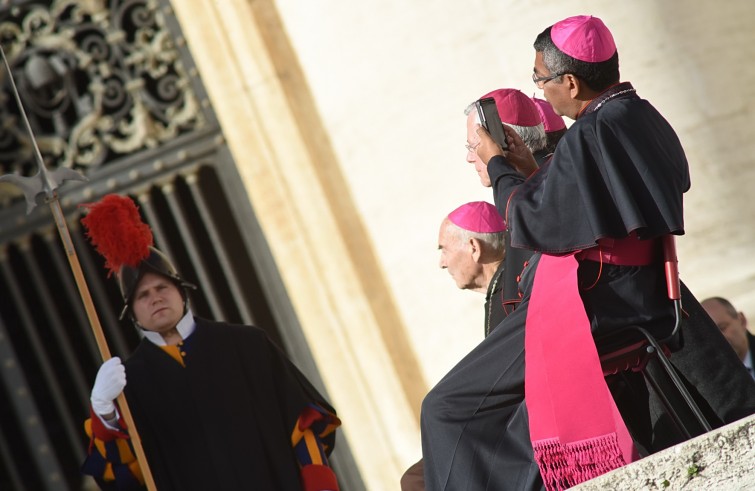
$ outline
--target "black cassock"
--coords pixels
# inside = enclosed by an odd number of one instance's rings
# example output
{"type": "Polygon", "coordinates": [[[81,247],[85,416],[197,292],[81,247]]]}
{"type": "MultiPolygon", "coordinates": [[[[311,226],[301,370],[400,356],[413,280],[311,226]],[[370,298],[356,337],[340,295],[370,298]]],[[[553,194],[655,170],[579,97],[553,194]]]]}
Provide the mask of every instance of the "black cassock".
{"type": "MultiPolygon", "coordinates": [[[[188,356],[185,368],[151,342],[144,339],[125,363],[128,383],[125,390],[158,489],[188,491],[247,489],[278,491],[301,490],[300,474],[291,444],[291,434],[302,410],[312,403],[329,410],[334,411],[299,371],[269,339],[263,330],[249,326],[230,325],[196,318],[196,330],[186,339],[188,356]]],[[[333,449],[333,433],[326,443],[333,449]]]]}
{"type": "MultiPolygon", "coordinates": [[[[683,194],[690,186],[687,160],[672,126],[646,101],[638,97],[629,83],[624,83],[607,90],[592,102],[562,138],[552,159],[526,180],[501,157],[494,157],[488,164],[496,205],[508,224],[513,246],[557,254],[594,247],[599,239],[622,239],[634,232],[640,239],[653,239],[669,233],[683,234],[683,194]]],[[[521,305],[432,389],[423,403],[421,425],[427,490],[507,490],[538,489],[537,468],[533,463],[524,410],[524,330],[530,291],[539,254],[534,255],[519,284],[524,296],[521,305]]],[[[755,411],[755,386],[715,326],[701,311],[694,297],[684,288],[685,309],[691,310],[685,347],[671,358],[681,372],[692,384],[716,424],[727,423],[755,411]],[[710,374],[710,363],[720,367],[710,374]],[[702,355],[709,358],[698,364],[702,355]]],[[[604,264],[598,282],[592,289],[580,292],[594,334],[632,324],[654,325],[673,315],[665,294],[665,278],[661,262],[647,266],[632,267],[604,264]]],[[[635,438],[648,450],[662,440],[650,434],[651,418],[662,420],[662,416],[651,414],[646,391],[628,398],[632,403],[625,407],[620,397],[617,403],[635,438]]],[[[580,284],[591,285],[597,276],[597,262],[581,261],[578,273],[580,284]]],[[[637,378],[635,385],[645,385],[637,378]]]]}

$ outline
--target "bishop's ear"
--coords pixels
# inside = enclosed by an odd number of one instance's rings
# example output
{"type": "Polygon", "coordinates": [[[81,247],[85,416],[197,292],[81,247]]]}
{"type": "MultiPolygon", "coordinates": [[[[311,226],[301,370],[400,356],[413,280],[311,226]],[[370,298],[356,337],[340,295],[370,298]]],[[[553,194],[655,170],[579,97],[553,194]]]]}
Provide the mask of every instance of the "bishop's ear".
{"type": "Polygon", "coordinates": [[[593,99],[597,94],[582,80],[572,74],[565,74],[563,77],[563,83],[567,85],[570,92],[570,96],[573,100],[586,101],[593,99]]]}
{"type": "Polygon", "coordinates": [[[468,238],[468,244],[472,257],[474,261],[479,263],[481,259],[482,251],[481,246],[481,242],[476,238],[468,238]]]}

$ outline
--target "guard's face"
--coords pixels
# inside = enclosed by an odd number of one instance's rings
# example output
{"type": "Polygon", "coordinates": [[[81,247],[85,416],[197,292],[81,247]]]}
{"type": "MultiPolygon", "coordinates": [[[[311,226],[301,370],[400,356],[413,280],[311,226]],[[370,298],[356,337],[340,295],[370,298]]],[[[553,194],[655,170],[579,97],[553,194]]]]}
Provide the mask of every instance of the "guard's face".
{"type": "Polygon", "coordinates": [[[486,187],[491,187],[491,182],[488,174],[487,165],[482,162],[475,151],[480,142],[479,136],[476,133],[476,129],[477,121],[476,114],[473,110],[467,117],[467,153],[466,158],[467,162],[473,164],[480,180],[481,184],[486,187]]]}
{"type": "Polygon", "coordinates": [[[140,326],[149,331],[164,333],[174,328],[182,317],[184,310],[184,300],[178,287],[166,277],[152,272],[147,272],[139,282],[136,288],[132,302],[132,310],[134,317],[140,326]]]}

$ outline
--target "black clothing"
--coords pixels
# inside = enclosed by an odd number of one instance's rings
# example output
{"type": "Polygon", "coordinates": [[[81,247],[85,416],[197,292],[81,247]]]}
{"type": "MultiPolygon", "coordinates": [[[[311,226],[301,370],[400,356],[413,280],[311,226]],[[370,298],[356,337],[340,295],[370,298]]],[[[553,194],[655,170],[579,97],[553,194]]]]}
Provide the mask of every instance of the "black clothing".
{"type": "MultiPolygon", "coordinates": [[[[528,294],[512,313],[446,375],[428,394],[423,401],[421,423],[423,456],[425,469],[425,486],[428,491],[447,490],[523,491],[544,489],[539,469],[534,460],[529,434],[527,413],[524,400],[524,327],[527,310],[528,294]]],[[[522,274],[520,288],[529,289],[533,278],[530,273],[537,261],[537,253],[522,274]]]]}
{"type": "MultiPolygon", "coordinates": [[[[681,288],[683,310],[688,314],[682,325],[683,348],[671,354],[670,361],[684,381],[686,386],[713,428],[728,424],[755,413],[755,382],[745,368],[743,364],[713,321],[683,282],[681,288]]],[[[674,430],[670,418],[662,411],[660,402],[654,395],[651,399],[651,408],[653,431],[652,450],[657,451],[684,440],[674,430]]]]}
{"type": "Polygon", "coordinates": [[[664,118],[646,101],[638,97],[629,84],[621,84],[608,91],[608,101],[591,111],[590,105],[561,139],[552,158],[526,180],[500,156],[493,157],[488,164],[488,173],[494,188],[495,204],[506,221],[512,236],[512,246],[556,254],[593,247],[601,237],[623,238],[635,230],[641,239],[655,238],[668,233],[683,233],[682,193],[688,190],[690,184],[687,161],[676,134],[664,118]],[[516,193],[509,205],[508,200],[511,193],[516,193]]]}
{"type": "MultiPolygon", "coordinates": [[[[128,383],[125,390],[158,490],[168,491],[253,489],[275,491],[301,491],[299,472],[291,445],[291,433],[303,409],[311,402],[333,411],[301,373],[269,339],[263,330],[248,326],[230,325],[196,318],[196,329],[187,339],[191,347],[184,368],[158,346],[144,339],[125,364],[128,383]]],[[[333,448],[334,434],[327,445],[333,448]]]]}
{"type": "Polygon", "coordinates": [[[484,307],[485,311],[484,324],[484,336],[487,337],[503,318],[506,314],[504,303],[504,274],[506,271],[504,261],[502,261],[492,278],[488,286],[484,307]]]}
{"type": "MultiPolygon", "coordinates": [[[[537,172],[525,180],[502,156],[493,157],[486,168],[493,184],[495,204],[509,227],[512,246],[556,254],[594,247],[601,238],[625,239],[632,231],[641,239],[656,238],[669,233],[683,234],[682,194],[690,187],[687,161],[676,134],[661,115],[646,101],[639,98],[629,84],[618,84],[593,101],[561,139],[551,160],[542,165],[537,172]]],[[[537,252],[528,263],[519,286],[523,296],[519,306],[431,390],[423,402],[421,423],[427,490],[523,490],[543,487],[538,468],[533,462],[532,442],[511,429],[521,415],[527,424],[524,402],[524,346],[525,326],[534,276],[540,256],[537,252]]],[[[618,328],[627,323],[655,324],[669,318],[670,306],[665,300],[665,278],[660,258],[647,266],[604,265],[597,284],[581,293],[593,330],[618,328]]],[[[576,275],[581,285],[589,286],[596,281],[595,263],[582,261],[576,275]]],[[[643,396],[640,419],[649,427],[647,395],[643,396]]],[[[740,409],[748,396],[744,395],[733,404],[740,409]]],[[[553,336],[558,330],[569,326],[553,326],[553,336]]]]}
{"type": "MultiPolygon", "coordinates": [[[[509,196],[513,193],[506,218],[512,234],[512,244],[555,253],[593,247],[600,238],[623,238],[633,231],[641,238],[654,238],[669,233],[683,233],[682,195],[690,186],[686,157],[673,129],[651,105],[637,96],[631,86],[625,83],[611,88],[590,104],[561,140],[552,159],[520,186],[524,180],[500,156],[490,160],[488,171],[496,190],[495,197],[498,210],[505,214],[509,196]]],[[[686,286],[682,285],[683,307],[690,315],[684,326],[684,348],[671,356],[671,361],[689,382],[693,393],[715,427],[755,412],[755,386],[746,379],[730,350],[723,349],[725,341],[686,286]]],[[[595,335],[630,324],[646,324],[661,336],[668,332],[671,311],[664,292],[665,280],[660,263],[645,267],[602,265],[601,279],[595,287],[580,292],[595,335]]],[[[643,431],[629,427],[642,446],[654,452],[680,440],[669,436],[666,415],[655,413],[653,417],[656,433],[651,439],[643,431]]],[[[590,285],[601,266],[591,261],[581,261],[579,272],[581,286],[590,285]]],[[[628,414],[638,408],[636,396],[630,407],[619,405],[626,419],[647,422],[648,415],[628,414]]],[[[657,400],[652,396],[652,405],[657,409],[657,400]]]]}
{"type": "Polygon", "coordinates": [[[504,236],[506,256],[489,283],[486,295],[485,310],[485,336],[489,335],[496,326],[510,313],[514,310],[521,300],[518,284],[521,273],[532,254],[531,250],[512,248],[510,241],[510,234],[506,231],[504,236]]]}

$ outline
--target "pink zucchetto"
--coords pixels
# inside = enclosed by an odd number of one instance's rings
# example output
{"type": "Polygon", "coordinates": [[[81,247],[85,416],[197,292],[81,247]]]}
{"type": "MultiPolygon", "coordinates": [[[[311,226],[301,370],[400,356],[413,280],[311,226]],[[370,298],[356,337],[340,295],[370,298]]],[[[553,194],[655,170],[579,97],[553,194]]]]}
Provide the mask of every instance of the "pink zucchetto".
{"type": "Polygon", "coordinates": [[[504,222],[497,210],[492,204],[482,201],[477,201],[464,204],[453,211],[448,215],[448,219],[457,226],[468,231],[478,233],[499,233],[504,231],[506,227],[504,222]]]}
{"type": "Polygon", "coordinates": [[[532,97],[532,101],[534,102],[544,126],[545,132],[548,133],[556,131],[564,130],[566,127],[565,123],[562,117],[555,113],[550,103],[545,100],[534,97],[532,97]]]}
{"type": "Polygon", "coordinates": [[[504,88],[495,90],[479,98],[494,98],[500,118],[503,123],[526,127],[535,126],[541,123],[540,116],[534,104],[529,97],[520,91],[515,89],[504,88]]]}
{"type": "Polygon", "coordinates": [[[616,48],[612,34],[599,18],[591,16],[582,15],[567,18],[553,25],[551,29],[551,38],[556,47],[564,53],[578,60],[594,63],[606,61],[614,55],[616,48]]]}

